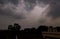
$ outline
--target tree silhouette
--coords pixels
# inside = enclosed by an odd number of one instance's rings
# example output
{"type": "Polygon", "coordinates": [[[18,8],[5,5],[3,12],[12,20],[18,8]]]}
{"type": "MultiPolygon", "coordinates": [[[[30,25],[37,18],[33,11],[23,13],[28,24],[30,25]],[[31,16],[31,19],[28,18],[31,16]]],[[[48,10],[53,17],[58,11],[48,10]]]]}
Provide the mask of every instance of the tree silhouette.
{"type": "Polygon", "coordinates": [[[16,31],[21,29],[21,26],[19,24],[15,23],[14,24],[14,28],[16,31]]]}
{"type": "MultiPolygon", "coordinates": [[[[15,22],[13,26],[11,25],[8,26],[8,29],[13,31],[11,32],[12,33],[8,35],[13,37],[10,38],[15,39],[16,39],[16,35],[17,37],[17,39],[27,39],[31,38],[29,39],[36,38],[39,39],[37,38],[43,39],[42,32],[42,31],[46,31],[44,30],[48,28],[45,26],[39,26],[36,30],[34,27],[30,28],[25,28],[24,30],[20,30],[21,28],[22,27],[18,24],[16,23],[15,22]]],[[[10,33],[10,32],[9,31],[9,33],[10,33]]]]}
{"type": "Polygon", "coordinates": [[[31,32],[34,32],[36,30],[33,26],[33,28],[31,28],[31,32]]]}
{"type": "Polygon", "coordinates": [[[9,32],[10,30],[13,31],[8,33],[11,33],[8,35],[12,37],[9,38],[13,39],[17,39],[16,38],[17,35],[18,39],[20,38],[19,31],[21,28],[19,24],[15,23],[14,22],[14,26],[10,25],[8,27],[9,32]]]}
{"type": "Polygon", "coordinates": [[[53,32],[53,26],[49,26],[49,32],[53,32]]]}
{"type": "Polygon", "coordinates": [[[41,27],[44,25],[42,25],[38,27],[36,31],[38,32],[36,33],[38,38],[43,39],[42,30],[44,27],[41,27]]]}
{"type": "Polygon", "coordinates": [[[48,31],[48,27],[44,25],[42,25],[38,27],[38,30],[43,31],[41,32],[48,31]]]}
{"type": "Polygon", "coordinates": [[[59,31],[60,33],[60,27],[56,27],[58,33],[59,31]]]}
{"type": "Polygon", "coordinates": [[[17,39],[20,39],[20,32],[21,26],[19,24],[15,23],[14,24],[14,28],[15,34],[17,37],[17,39]]]}
{"type": "Polygon", "coordinates": [[[8,30],[12,30],[13,28],[13,26],[12,25],[8,25],[8,30]]]}

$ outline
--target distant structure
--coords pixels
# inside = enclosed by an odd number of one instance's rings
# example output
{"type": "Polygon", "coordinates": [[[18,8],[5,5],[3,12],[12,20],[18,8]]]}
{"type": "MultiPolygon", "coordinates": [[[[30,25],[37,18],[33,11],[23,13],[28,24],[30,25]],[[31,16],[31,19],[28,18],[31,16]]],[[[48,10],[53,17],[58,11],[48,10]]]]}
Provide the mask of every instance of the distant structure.
{"type": "Polygon", "coordinates": [[[52,26],[49,26],[48,28],[48,32],[57,32],[57,28],[52,26]]]}
{"type": "Polygon", "coordinates": [[[55,26],[53,29],[53,32],[57,32],[57,28],[55,26]]]}

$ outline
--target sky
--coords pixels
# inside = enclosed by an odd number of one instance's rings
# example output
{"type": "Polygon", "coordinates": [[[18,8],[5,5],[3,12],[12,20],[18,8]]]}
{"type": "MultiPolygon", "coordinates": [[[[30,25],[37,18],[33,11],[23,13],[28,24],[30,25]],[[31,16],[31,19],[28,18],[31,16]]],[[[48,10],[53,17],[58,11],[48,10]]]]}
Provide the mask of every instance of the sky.
{"type": "Polygon", "coordinates": [[[60,26],[60,0],[0,0],[0,29],[7,29],[9,24],[10,26],[12,24],[13,25],[15,23],[19,23],[17,24],[21,25],[21,29],[35,27],[36,28],[41,25],[54,26],[55,27],[56,26],[60,26]]]}

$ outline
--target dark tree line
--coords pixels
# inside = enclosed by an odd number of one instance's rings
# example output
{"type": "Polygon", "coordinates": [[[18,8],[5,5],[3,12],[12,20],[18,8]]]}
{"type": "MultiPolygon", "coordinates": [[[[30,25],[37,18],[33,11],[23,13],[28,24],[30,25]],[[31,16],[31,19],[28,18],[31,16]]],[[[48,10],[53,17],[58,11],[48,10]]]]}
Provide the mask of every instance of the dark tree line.
{"type": "MultiPolygon", "coordinates": [[[[43,37],[42,32],[48,32],[48,27],[44,25],[40,25],[36,30],[33,26],[33,28],[26,28],[23,30],[21,30],[21,26],[19,24],[15,23],[14,25],[10,25],[8,26],[8,30],[0,30],[0,39],[17,39],[15,38],[20,39],[46,39],[44,38],[43,37]]],[[[60,27],[56,27],[59,32],[60,30],[59,31],[60,27]]],[[[51,25],[49,28],[53,28],[51,25]]]]}

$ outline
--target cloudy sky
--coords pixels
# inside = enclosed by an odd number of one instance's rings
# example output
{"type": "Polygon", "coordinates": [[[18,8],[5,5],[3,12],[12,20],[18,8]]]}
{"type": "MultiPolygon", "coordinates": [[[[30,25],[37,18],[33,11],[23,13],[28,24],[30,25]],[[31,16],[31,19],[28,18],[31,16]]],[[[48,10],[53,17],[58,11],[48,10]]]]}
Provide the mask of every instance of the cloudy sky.
{"type": "Polygon", "coordinates": [[[7,29],[8,25],[12,24],[17,23],[20,25],[21,25],[22,29],[27,28],[36,27],[36,28],[40,25],[46,25],[50,26],[51,25],[56,26],[60,26],[60,0],[0,0],[0,29],[7,29]]]}

